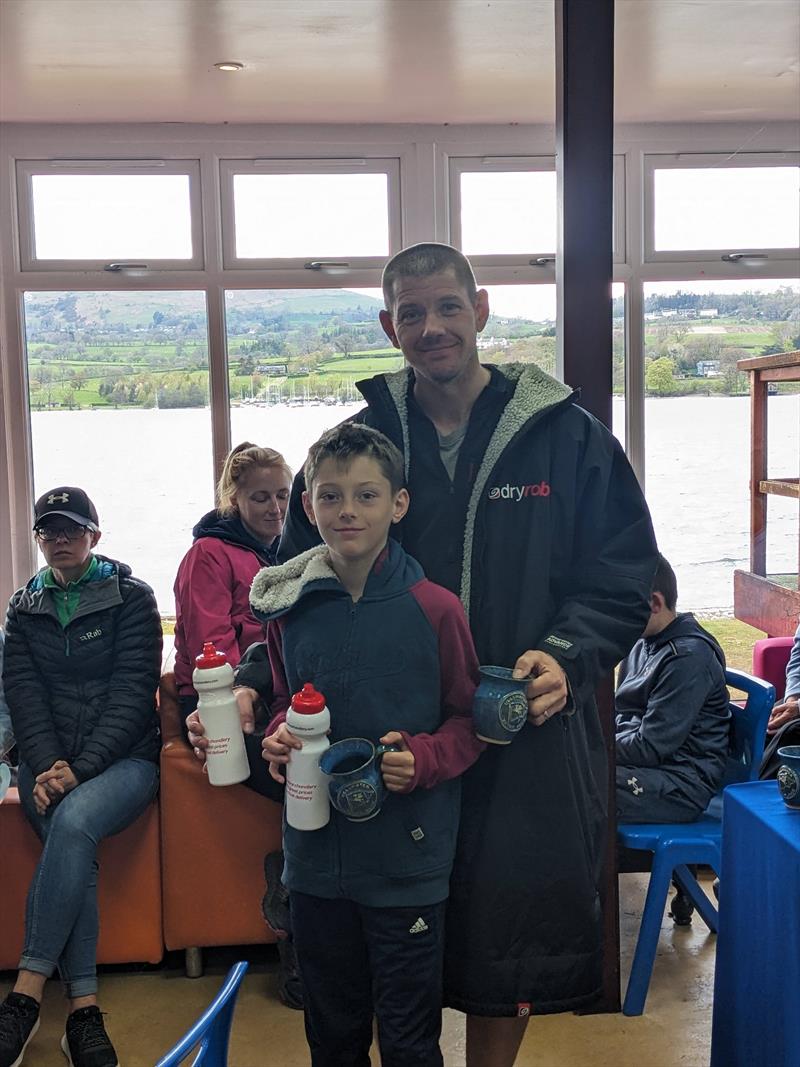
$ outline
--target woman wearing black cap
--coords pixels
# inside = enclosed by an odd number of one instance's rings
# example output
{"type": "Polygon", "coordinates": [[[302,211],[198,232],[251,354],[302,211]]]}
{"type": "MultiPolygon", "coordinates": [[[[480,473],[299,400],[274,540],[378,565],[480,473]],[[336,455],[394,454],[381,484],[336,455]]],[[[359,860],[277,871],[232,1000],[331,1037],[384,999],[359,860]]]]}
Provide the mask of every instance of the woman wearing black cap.
{"type": "Polygon", "coordinates": [[[98,841],[124,829],[142,813],[157,792],[159,744],[155,700],[161,661],[161,624],[152,589],[131,575],[130,567],[92,553],[101,536],[96,508],[82,489],[63,485],[45,494],[36,502],[34,532],[47,565],[11,598],[8,608],[3,682],[19,752],[19,791],[21,805],[44,847],[28,893],[24,948],[14,989],[0,1005],[0,1067],[18,1067],[39,1024],[39,1007],[46,980],[58,969],[70,1004],[62,1048],[72,1067],[116,1067],[118,1061],[97,1006],[96,951],[98,928],[96,882],[98,841]]]}

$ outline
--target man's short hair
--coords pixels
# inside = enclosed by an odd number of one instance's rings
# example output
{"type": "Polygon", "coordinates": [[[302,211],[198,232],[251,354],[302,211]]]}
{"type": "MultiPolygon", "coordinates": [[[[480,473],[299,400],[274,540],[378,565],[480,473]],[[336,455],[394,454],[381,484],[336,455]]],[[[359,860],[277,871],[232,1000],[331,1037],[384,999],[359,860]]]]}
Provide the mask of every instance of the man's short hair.
{"type": "Polygon", "coordinates": [[[346,422],[326,432],[310,447],[304,468],[307,491],[311,492],[323,461],[330,458],[346,468],[355,457],[364,456],[375,460],[390,484],[393,493],[404,487],[405,477],[403,456],[399,450],[383,433],[369,426],[352,422],[346,422]]]}
{"type": "Polygon", "coordinates": [[[652,582],[651,593],[658,592],[662,594],[667,609],[671,611],[675,610],[677,599],[677,583],[675,574],[671,565],[663,555],[659,554],[656,571],[652,582]]]}
{"type": "Polygon", "coordinates": [[[426,277],[452,269],[458,282],[465,290],[470,301],[474,304],[477,294],[477,285],[473,269],[467,258],[457,249],[446,244],[429,242],[413,245],[401,251],[389,260],[384,269],[382,277],[382,288],[386,309],[391,313],[394,296],[394,283],[398,278],[417,277],[426,277]]]}

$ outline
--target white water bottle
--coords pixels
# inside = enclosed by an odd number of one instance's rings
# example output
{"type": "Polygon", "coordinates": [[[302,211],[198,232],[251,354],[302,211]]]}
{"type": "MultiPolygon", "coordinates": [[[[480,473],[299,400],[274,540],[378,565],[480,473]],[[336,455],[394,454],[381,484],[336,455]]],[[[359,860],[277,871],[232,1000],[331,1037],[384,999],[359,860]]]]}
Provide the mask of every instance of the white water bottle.
{"type": "Polygon", "coordinates": [[[305,683],[300,692],[294,694],[286,716],[286,723],[290,732],[302,741],[302,749],[292,749],[286,771],[285,807],[287,823],[297,830],[316,830],[326,825],[330,818],[330,805],[327,787],[328,778],[320,768],[319,760],[329,746],[327,734],[330,724],[330,717],[323,695],[315,690],[311,683],[305,683]]]}
{"type": "Polygon", "coordinates": [[[198,694],[198,713],[208,741],[206,753],[206,765],[209,782],[216,786],[226,786],[242,782],[249,777],[250,772],[236,699],[232,691],[233,671],[224,653],[216,651],[213,642],[205,642],[202,654],[195,659],[196,667],[193,673],[193,685],[198,694]]]}

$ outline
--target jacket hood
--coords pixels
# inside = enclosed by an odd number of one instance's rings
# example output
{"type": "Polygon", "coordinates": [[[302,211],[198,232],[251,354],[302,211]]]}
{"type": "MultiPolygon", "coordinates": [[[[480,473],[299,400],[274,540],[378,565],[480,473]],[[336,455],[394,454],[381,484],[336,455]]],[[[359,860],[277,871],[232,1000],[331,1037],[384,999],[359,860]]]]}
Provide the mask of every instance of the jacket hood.
{"type": "MultiPolygon", "coordinates": [[[[490,474],[513,438],[532,421],[565,403],[574,401],[578,394],[533,364],[510,363],[499,366],[484,364],[490,371],[506,379],[513,391],[497,423],[474,481],[466,514],[460,598],[469,617],[471,593],[471,571],[474,528],[478,506],[490,474]]],[[[411,455],[408,416],[408,391],[413,379],[413,369],[407,368],[392,374],[380,375],[355,383],[369,405],[389,402],[394,409],[399,422],[406,476],[408,480],[411,455]],[[382,389],[389,394],[381,396],[382,389]]]]}
{"type": "Polygon", "coordinates": [[[212,537],[253,551],[265,562],[270,562],[275,558],[271,546],[265,545],[252,535],[245,527],[238,514],[223,516],[215,509],[203,515],[192,531],[195,540],[205,537],[212,537]]]}
{"type": "MultiPolygon", "coordinates": [[[[103,581],[115,575],[124,578],[129,577],[132,572],[128,565],[94,553],[94,555],[98,562],[98,568],[88,581],[92,583],[103,581]]],[[[38,571],[28,582],[25,587],[26,592],[32,593],[44,589],[44,581],[45,575],[50,568],[46,566],[38,571]]]]}
{"type": "MultiPolygon", "coordinates": [[[[338,591],[344,596],[348,596],[331,564],[328,547],[324,544],[315,547],[279,566],[265,567],[256,576],[251,587],[250,604],[254,615],[262,621],[267,621],[286,613],[303,598],[318,591],[338,591]]],[[[412,585],[424,578],[422,567],[390,538],[386,547],[376,561],[367,580],[362,600],[386,599],[404,592],[412,585]]]]}
{"type": "Polygon", "coordinates": [[[653,652],[675,642],[679,639],[689,638],[703,640],[710,646],[724,670],[726,666],[724,652],[715,638],[700,626],[692,613],[687,612],[678,614],[673,622],[668,625],[664,630],[650,638],[644,638],[648,648],[653,652]]]}

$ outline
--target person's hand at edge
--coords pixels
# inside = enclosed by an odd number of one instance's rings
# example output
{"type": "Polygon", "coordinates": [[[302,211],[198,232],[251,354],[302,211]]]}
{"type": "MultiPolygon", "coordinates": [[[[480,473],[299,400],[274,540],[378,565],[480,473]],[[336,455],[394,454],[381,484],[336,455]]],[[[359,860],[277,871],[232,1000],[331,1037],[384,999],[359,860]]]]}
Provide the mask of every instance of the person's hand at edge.
{"type": "Polygon", "coordinates": [[[800,717],[800,694],[793,694],[784,698],[783,702],[774,706],[770,715],[767,726],[767,733],[771,734],[776,732],[788,722],[800,717]]]}
{"type": "Polygon", "coordinates": [[[515,663],[512,676],[517,679],[531,677],[526,693],[528,701],[528,720],[535,726],[542,726],[550,718],[565,708],[569,694],[566,675],[559,663],[551,656],[539,650],[528,650],[521,655],[515,663]]]}
{"type": "MultiPolygon", "coordinates": [[[[250,687],[234,687],[233,691],[236,701],[243,734],[253,734],[255,727],[255,707],[260,699],[258,692],[250,687]]],[[[188,733],[188,741],[193,750],[194,754],[201,762],[205,762],[208,743],[203,725],[200,719],[198,710],[194,709],[185,720],[188,733]]]]}

